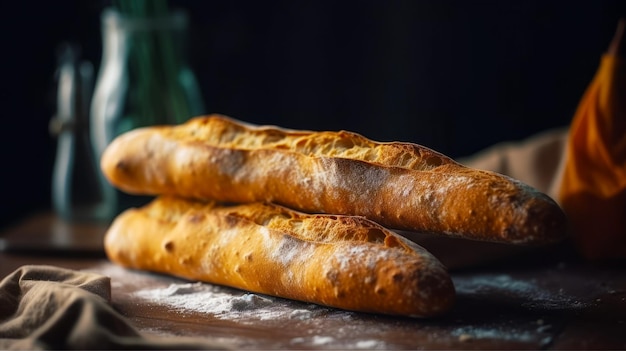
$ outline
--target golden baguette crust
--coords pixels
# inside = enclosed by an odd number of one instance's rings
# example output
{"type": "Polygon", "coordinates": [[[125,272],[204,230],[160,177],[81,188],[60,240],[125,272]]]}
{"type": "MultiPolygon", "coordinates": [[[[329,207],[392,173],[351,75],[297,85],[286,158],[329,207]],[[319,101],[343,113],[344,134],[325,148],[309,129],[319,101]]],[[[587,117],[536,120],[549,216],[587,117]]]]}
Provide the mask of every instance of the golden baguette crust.
{"type": "Polygon", "coordinates": [[[106,253],[112,261],[129,268],[148,270],[201,281],[223,285],[260,293],[356,311],[420,317],[431,317],[445,312],[451,308],[455,297],[454,286],[444,266],[423,248],[362,217],[327,215],[308,215],[275,205],[258,203],[228,206],[171,197],[161,196],[143,208],[127,210],[116,218],[105,237],[106,253]]]}
{"type": "Polygon", "coordinates": [[[500,174],[468,168],[433,150],[411,143],[379,143],[350,132],[322,132],[296,131],[270,126],[255,126],[218,115],[195,118],[179,126],[157,126],[134,130],[120,136],[109,145],[101,160],[102,171],[112,184],[124,191],[135,194],[163,194],[202,199],[241,203],[259,201],[272,202],[305,212],[364,216],[388,228],[453,235],[471,239],[500,242],[536,244],[550,243],[561,239],[567,231],[564,212],[550,197],[518,181],[500,174]]]}

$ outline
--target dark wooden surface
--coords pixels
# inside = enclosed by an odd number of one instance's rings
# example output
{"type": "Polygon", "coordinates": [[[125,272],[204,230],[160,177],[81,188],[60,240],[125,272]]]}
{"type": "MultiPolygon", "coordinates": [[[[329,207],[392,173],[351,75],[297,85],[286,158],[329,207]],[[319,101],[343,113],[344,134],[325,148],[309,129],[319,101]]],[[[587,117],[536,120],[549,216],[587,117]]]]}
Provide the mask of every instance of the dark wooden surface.
{"type": "Polygon", "coordinates": [[[551,249],[495,252],[499,249],[491,245],[487,251],[468,243],[445,242],[436,246],[430,241],[424,241],[423,246],[433,245],[433,250],[444,261],[455,265],[451,272],[458,296],[455,307],[450,313],[440,318],[425,320],[353,313],[279,298],[261,297],[263,304],[238,310],[219,310],[208,308],[206,299],[197,303],[173,304],[172,296],[156,299],[154,293],[175,287],[179,290],[191,286],[204,298],[235,299],[249,295],[242,291],[192,282],[150,273],[125,270],[107,261],[101,246],[106,227],[83,224],[68,224],[51,215],[36,216],[0,234],[0,275],[5,276],[20,266],[28,264],[48,264],[62,267],[99,272],[111,277],[113,306],[131,321],[138,330],[149,334],[202,337],[221,340],[238,348],[253,349],[425,349],[608,349],[615,350],[626,349],[626,270],[623,263],[591,263],[582,261],[562,247],[551,249]],[[461,263],[452,257],[469,257],[468,250],[476,253],[474,262],[468,259],[461,263]],[[485,259],[484,254],[494,255],[492,260],[485,259]]]}

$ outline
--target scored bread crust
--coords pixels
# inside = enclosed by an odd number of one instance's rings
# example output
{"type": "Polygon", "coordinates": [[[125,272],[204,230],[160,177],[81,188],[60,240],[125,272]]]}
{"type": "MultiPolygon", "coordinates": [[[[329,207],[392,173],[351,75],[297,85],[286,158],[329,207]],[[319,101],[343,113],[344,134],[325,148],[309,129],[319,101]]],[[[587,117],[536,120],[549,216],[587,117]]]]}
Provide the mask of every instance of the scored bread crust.
{"type": "Polygon", "coordinates": [[[255,203],[239,205],[219,205],[214,202],[203,202],[166,196],[160,196],[144,207],[126,210],[115,219],[105,236],[105,251],[112,261],[129,268],[152,271],[241,289],[254,292],[355,311],[418,317],[432,317],[448,311],[456,298],[454,287],[446,268],[432,255],[416,244],[362,217],[333,215],[308,215],[273,204],[255,203]]]}
{"type": "Polygon", "coordinates": [[[110,182],[121,190],[134,194],[169,195],[225,202],[245,203],[259,201],[272,202],[305,212],[364,216],[388,228],[410,231],[452,235],[470,239],[521,244],[543,244],[558,241],[567,233],[565,215],[553,199],[521,182],[497,173],[465,167],[446,156],[417,144],[396,142],[380,143],[351,132],[317,132],[293,130],[272,126],[255,126],[221,115],[197,117],[178,126],[153,126],[134,130],[118,136],[105,151],[101,159],[101,169],[110,182]]]}

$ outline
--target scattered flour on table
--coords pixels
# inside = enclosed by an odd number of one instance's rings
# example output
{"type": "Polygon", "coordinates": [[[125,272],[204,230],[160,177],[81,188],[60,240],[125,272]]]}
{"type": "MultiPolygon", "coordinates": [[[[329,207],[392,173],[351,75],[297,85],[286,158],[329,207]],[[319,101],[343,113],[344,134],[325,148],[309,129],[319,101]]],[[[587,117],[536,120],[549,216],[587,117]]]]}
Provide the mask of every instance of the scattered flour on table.
{"type": "Polygon", "coordinates": [[[355,348],[360,349],[379,349],[383,348],[385,344],[382,341],[378,340],[373,340],[369,339],[371,340],[365,340],[357,341],[355,345],[355,348]]]}
{"type": "MultiPolygon", "coordinates": [[[[215,318],[226,320],[235,320],[239,323],[254,323],[254,321],[289,320],[295,322],[312,320],[314,324],[309,324],[309,332],[317,329],[315,320],[321,318],[335,320],[339,319],[348,321],[352,318],[350,312],[328,309],[318,305],[307,304],[251,293],[242,293],[235,291],[228,291],[218,286],[198,282],[181,284],[177,283],[161,288],[140,290],[133,293],[136,297],[183,312],[195,312],[213,316],[215,318]]],[[[373,339],[351,340],[347,341],[336,335],[327,335],[320,334],[293,338],[289,342],[295,346],[330,347],[339,347],[349,349],[384,349],[386,344],[382,341],[373,339]]],[[[333,330],[340,335],[346,331],[333,330]]]]}
{"type": "MultiPolygon", "coordinates": [[[[524,308],[537,311],[562,310],[579,310],[587,307],[589,303],[581,300],[575,295],[570,294],[559,288],[543,286],[533,279],[519,279],[507,274],[482,274],[465,277],[458,276],[453,278],[458,295],[472,296],[480,298],[487,297],[494,298],[502,298],[512,303],[517,303],[524,308]]],[[[507,324],[505,320],[494,323],[486,323],[480,326],[461,326],[453,330],[451,334],[457,337],[459,341],[469,343],[473,340],[485,339],[490,340],[503,340],[524,343],[533,343],[537,342],[543,347],[551,342],[552,336],[547,332],[553,327],[542,319],[538,319],[533,323],[523,326],[507,324]]]]}
{"type": "Polygon", "coordinates": [[[519,300],[523,307],[549,310],[568,309],[581,309],[587,307],[587,303],[582,302],[574,296],[569,295],[562,291],[546,289],[536,284],[531,280],[524,280],[516,279],[507,274],[486,274],[473,276],[469,278],[458,278],[453,279],[458,294],[472,295],[489,294],[505,296],[519,300]]]}
{"type": "Polygon", "coordinates": [[[158,303],[180,311],[190,311],[212,315],[217,318],[224,319],[246,318],[260,320],[266,320],[284,318],[299,320],[308,319],[315,315],[315,311],[304,309],[295,309],[284,303],[278,302],[274,298],[250,293],[236,294],[229,292],[224,292],[221,288],[211,285],[197,282],[199,283],[172,284],[164,288],[147,289],[136,291],[133,296],[152,302],[158,303]]]}
{"type": "MultiPolygon", "coordinates": [[[[338,341],[335,337],[329,336],[320,335],[316,335],[311,337],[298,337],[291,339],[291,345],[304,345],[317,346],[332,345],[337,343],[338,341]]],[[[369,339],[364,340],[359,340],[355,342],[351,342],[345,346],[351,349],[381,349],[385,347],[385,343],[379,340],[369,339]]]]}
{"type": "Polygon", "coordinates": [[[335,339],[334,337],[328,336],[317,336],[317,335],[312,337],[312,345],[324,345],[332,343],[335,339]]]}
{"type": "MultiPolygon", "coordinates": [[[[368,338],[355,339],[353,334],[360,334],[359,320],[353,318],[355,313],[287,299],[257,294],[206,283],[183,281],[146,272],[130,270],[111,264],[104,264],[87,270],[111,277],[111,282],[116,294],[123,294],[150,304],[168,307],[173,313],[198,313],[210,318],[233,321],[241,324],[270,323],[274,320],[284,323],[305,323],[308,335],[295,337],[289,340],[293,347],[347,349],[385,349],[385,341],[368,338]],[[328,330],[325,323],[338,324],[343,327],[328,330]]],[[[149,329],[143,328],[142,332],[160,335],[164,332],[157,328],[149,329]]],[[[238,341],[224,338],[225,343],[238,341]]]]}
{"type": "Polygon", "coordinates": [[[241,321],[242,319],[255,320],[287,319],[295,321],[302,321],[318,317],[323,315],[327,316],[331,315],[336,317],[345,316],[349,318],[350,312],[329,309],[321,306],[247,292],[199,282],[173,282],[166,286],[161,283],[162,277],[146,272],[129,270],[112,264],[105,264],[86,271],[90,271],[111,277],[111,284],[112,288],[131,290],[130,295],[150,303],[166,306],[176,311],[185,312],[195,312],[226,320],[228,319],[241,321]]]}
{"type": "Polygon", "coordinates": [[[487,339],[492,340],[497,340],[512,341],[524,343],[529,343],[537,341],[544,345],[550,341],[550,337],[542,335],[539,333],[532,330],[516,330],[506,329],[496,326],[489,327],[488,325],[484,327],[463,327],[455,329],[450,333],[454,336],[458,337],[458,340],[462,342],[470,342],[473,340],[487,339]]]}

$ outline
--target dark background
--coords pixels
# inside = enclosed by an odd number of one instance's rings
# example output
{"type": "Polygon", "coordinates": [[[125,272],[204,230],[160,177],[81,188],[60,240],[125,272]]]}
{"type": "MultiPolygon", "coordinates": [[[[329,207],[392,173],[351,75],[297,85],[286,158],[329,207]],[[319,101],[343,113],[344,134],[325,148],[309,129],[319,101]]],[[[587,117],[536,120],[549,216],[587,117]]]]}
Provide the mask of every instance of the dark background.
{"type": "MultiPolygon", "coordinates": [[[[612,36],[619,17],[624,15],[624,0],[567,1],[497,0],[481,1],[385,1],[381,0],[311,1],[170,1],[171,6],[188,9],[191,21],[189,59],[201,85],[207,112],[218,112],[250,122],[308,129],[349,129],[380,141],[399,140],[423,144],[453,157],[466,156],[501,141],[522,139],[542,130],[567,125],[612,36]]],[[[50,180],[56,141],[48,135],[48,123],[54,111],[55,50],[63,40],[81,44],[84,56],[98,67],[101,53],[99,13],[110,3],[106,1],[61,0],[4,2],[0,5],[2,49],[2,116],[0,146],[0,227],[6,226],[35,211],[50,209],[50,180]]]]}

